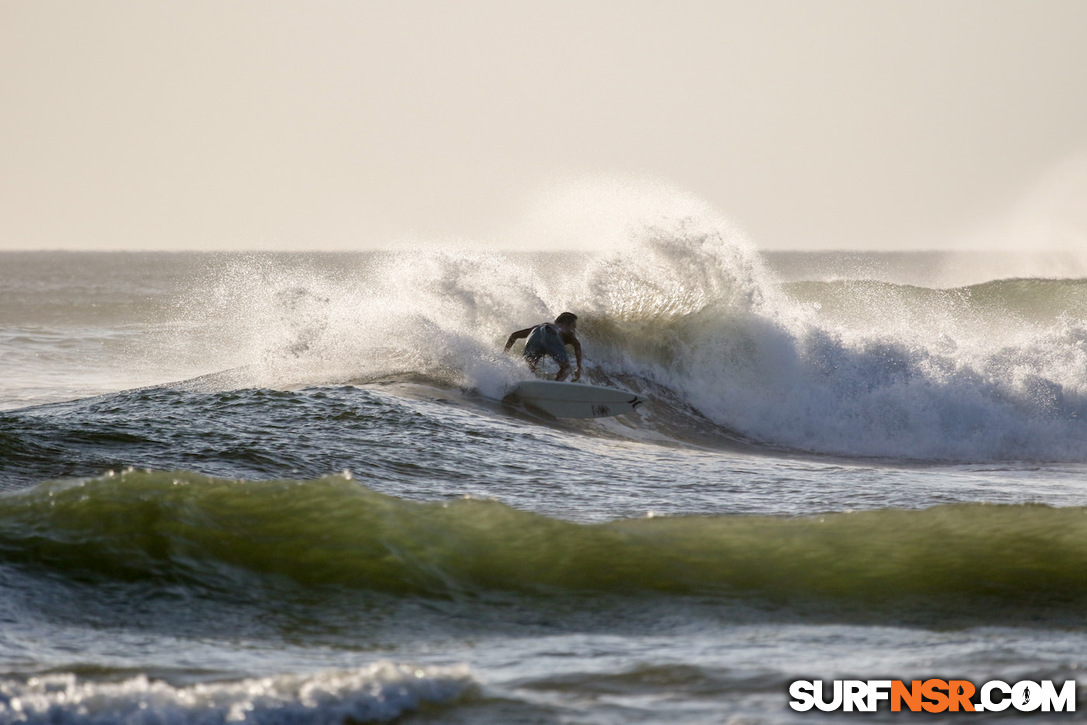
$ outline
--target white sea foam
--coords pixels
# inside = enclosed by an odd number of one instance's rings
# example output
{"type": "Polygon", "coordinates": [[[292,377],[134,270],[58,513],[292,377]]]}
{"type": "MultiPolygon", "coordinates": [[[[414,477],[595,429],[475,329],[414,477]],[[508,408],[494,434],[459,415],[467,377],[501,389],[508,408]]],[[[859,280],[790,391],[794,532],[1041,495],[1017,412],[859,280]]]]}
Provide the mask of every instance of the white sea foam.
{"type": "Polygon", "coordinates": [[[145,725],[242,722],[275,725],[291,723],[389,722],[425,704],[450,704],[470,691],[473,684],[466,667],[443,668],[414,666],[384,662],[357,669],[304,675],[288,675],[177,687],[142,675],[118,682],[91,681],[69,674],[39,676],[27,680],[0,680],[0,723],[103,724],[145,725]]]}

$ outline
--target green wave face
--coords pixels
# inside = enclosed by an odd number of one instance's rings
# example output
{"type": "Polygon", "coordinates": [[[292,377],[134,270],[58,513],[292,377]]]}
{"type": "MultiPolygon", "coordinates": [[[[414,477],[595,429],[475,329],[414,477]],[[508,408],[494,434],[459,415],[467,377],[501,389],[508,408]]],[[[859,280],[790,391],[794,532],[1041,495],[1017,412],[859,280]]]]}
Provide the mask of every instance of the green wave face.
{"type": "Polygon", "coordinates": [[[522,512],[493,501],[413,502],[379,494],[345,478],[330,477],[312,481],[229,481],[186,473],[128,472],[114,477],[51,483],[0,497],[0,555],[2,562],[75,578],[196,582],[217,588],[250,577],[311,587],[333,587],[398,595],[443,596],[497,592],[550,597],[577,594],[654,596],[695,595],[716,598],[752,597],[782,603],[825,600],[880,607],[917,599],[965,606],[1042,604],[1075,611],[1087,603],[1087,509],[1021,505],[951,505],[922,510],[881,510],[798,518],[733,516],[669,517],[580,524],[522,512]]]}

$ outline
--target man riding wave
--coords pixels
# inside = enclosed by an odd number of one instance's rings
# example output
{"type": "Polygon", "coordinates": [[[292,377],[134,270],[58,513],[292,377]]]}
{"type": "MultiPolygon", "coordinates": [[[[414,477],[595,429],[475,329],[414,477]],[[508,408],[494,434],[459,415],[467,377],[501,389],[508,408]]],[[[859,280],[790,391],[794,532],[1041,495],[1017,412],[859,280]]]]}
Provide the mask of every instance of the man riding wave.
{"type": "Polygon", "coordinates": [[[544,323],[512,333],[507,340],[504,350],[508,351],[517,339],[527,338],[523,355],[534,373],[539,360],[546,356],[552,358],[560,367],[555,381],[563,381],[570,372],[570,362],[564,346],[569,345],[574,349],[577,366],[571,382],[579,380],[582,370],[582,350],[580,342],[576,336],[576,327],[577,315],[565,311],[557,317],[553,323],[544,323]]]}

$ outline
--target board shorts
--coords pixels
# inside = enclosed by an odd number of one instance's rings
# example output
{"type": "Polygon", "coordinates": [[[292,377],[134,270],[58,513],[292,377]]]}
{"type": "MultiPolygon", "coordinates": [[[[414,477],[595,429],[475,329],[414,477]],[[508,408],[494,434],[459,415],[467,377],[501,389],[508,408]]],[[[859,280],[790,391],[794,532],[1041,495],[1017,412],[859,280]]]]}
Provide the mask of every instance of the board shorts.
{"type": "Polygon", "coordinates": [[[535,363],[545,356],[550,356],[560,365],[569,365],[569,359],[560,332],[554,325],[548,323],[537,326],[528,336],[523,354],[525,358],[535,363]]]}

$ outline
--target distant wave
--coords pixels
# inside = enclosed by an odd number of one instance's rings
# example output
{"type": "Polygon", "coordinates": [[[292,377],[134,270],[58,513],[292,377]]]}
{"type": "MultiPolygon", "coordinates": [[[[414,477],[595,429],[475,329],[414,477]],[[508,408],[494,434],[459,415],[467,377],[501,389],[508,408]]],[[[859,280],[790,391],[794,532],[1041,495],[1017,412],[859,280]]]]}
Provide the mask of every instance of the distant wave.
{"type": "Polygon", "coordinates": [[[1051,324],[1062,319],[1077,320],[1087,319],[1087,279],[1072,279],[1013,278],[996,280],[963,287],[933,288],[862,279],[791,282],[782,286],[787,294],[802,305],[815,307],[823,314],[841,323],[850,322],[864,326],[880,318],[886,321],[904,317],[914,322],[924,320],[948,323],[984,323],[1051,324]]]}

